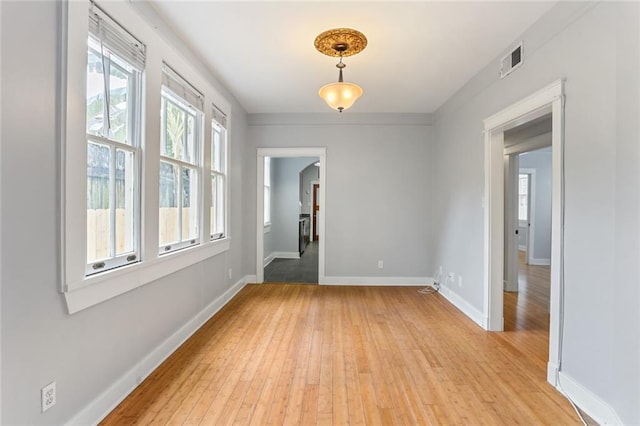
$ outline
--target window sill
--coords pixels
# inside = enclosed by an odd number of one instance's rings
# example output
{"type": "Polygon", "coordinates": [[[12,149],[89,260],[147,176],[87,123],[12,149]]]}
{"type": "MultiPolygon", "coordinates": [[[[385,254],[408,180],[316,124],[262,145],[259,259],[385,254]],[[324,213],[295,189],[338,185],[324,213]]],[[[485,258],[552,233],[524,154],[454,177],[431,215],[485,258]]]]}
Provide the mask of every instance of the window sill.
{"type": "Polygon", "coordinates": [[[224,238],[199,246],[188,248],[164,255],[149,261],[145,261],[88,277],[78,282],[68,283],[64,294],[70,315],[154,281],[182,269],[229,250],[230,246],[230,238],[224,238]]]}

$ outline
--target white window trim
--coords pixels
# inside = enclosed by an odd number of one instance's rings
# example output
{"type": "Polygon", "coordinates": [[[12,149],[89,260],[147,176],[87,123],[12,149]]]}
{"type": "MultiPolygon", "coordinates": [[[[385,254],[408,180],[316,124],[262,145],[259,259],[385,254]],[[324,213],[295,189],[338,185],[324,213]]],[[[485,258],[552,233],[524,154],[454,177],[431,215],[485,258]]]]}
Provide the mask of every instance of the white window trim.
{"type": "MultiPolygon", "coordinates": [[[[221,134],[221,142],[223,145],[223,156],[222,158],[223,164],[221,168],[222,172],[214,170],[213,164],[205,164],[205,168],[210,171],[209,175],[221,176],[223,179],[223,232],[221,237],[215,238],[211,232],[211,227],[209,223],[208,231],[209,237],[211,241],[217,241],[225,238],[229,233],[229,182],[229,140],[228,119],[225,115],[225,124],[217,123],[222,127],[223,131],[221,134]]],[[[213,149],[213,139],[209,143],[209,148],[213,149]]],[[[211,153],[208,154],[207,161],[211,162],[211,153]]],[[[213,117],[209,123],[217,122],[216,121],[215,117],[213,117]]],[[[210,137],[212,137],[213,129],[211,129],[210,137]]],[[[210,213],[209,214],[209,220],[211,220],[210,213]]],[[[211,193],[211,187],[208,192],[211,193]]],[[[214,104],[214,108],[218,108],[214,104]]]]}
{"type": "MultiPolygon", "coordinates": [[[[193,66],[135,11],[131,4],[123,2],[100,2],[100,6],[127,29],[134,29],[136,34],[149,48],[142,84],[143,100],[143,140],[144,158],[142,181],[142,211],[147,213],[142,218],[141,262],[85,277],[86,245],[86,226],[77,226],[86,223],[86,179],[77,178],[86,176],[86,126],[85,95],[89,0],[63,0],[58,3],[59,7],[61,55],[68,60],[60,61],[59,102],[58,107],[60,160],[60,279],[59,290],[64,296],[70,314],[80,311],[229,250],[231,245],[231,237],[228,231],[224,238],[212,241],[202,236],[209,223],[208,215],[200,214],[205,220],[200,225],[200,245],[160,256],[158,252],[158,189],[152,186],[158,186],[160,121],[160,93],[162,65],[163,60],[182,65],[186,77],[204,91],[205,102],[214,103],[230,117],[231,106],[203,75],[193,66]]],[[[201,205],[205,205],[210,189],[206,179],[199,179],[203,183],[201,205]]],[[[208,154],[209,135],[205,131],[203,144],[205,160],[208,154]]],[[[203,122],[211,121],[211,113],[205,110],[203,122]]],[[[227,129],[227,139],[231,141],[231,132],[227,129]]]]}

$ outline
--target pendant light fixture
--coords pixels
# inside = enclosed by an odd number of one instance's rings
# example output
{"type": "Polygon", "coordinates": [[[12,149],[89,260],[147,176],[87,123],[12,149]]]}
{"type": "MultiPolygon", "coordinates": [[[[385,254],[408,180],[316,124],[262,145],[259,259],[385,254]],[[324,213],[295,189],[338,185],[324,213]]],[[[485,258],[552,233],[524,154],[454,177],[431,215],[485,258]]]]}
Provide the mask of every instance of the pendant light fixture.
{"type": "Polygon", "coordinates": [[[319,96],[332,108],[342,112],[346,109],[350,108],[357,99],[362,95],[363,91],[361,87],[354,83],[344,82],[343,75],[343,70],[346,66],[343,62],[343,57],[351,56],[361,52],[367,45],[367,40],[365,36],[358,31],[347,28],[339,28],[326,31],[316,37],[314,44],[317,50],[326,55],[340,58],[336,66],[339,70],[339,75],[338,82],[325,85],[319,91],[319,96]]]}

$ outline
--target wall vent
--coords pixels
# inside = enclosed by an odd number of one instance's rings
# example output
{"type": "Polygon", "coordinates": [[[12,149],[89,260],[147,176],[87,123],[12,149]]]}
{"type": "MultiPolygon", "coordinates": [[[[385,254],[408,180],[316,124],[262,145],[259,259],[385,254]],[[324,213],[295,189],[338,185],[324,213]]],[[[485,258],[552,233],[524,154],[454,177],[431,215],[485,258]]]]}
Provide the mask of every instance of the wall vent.
{"type": "Polygon", "coordinates": [[[520,42],[517,46],[501,59],[501,63],[500,76],[501,79],[505,77],[511,73],[521,65],[523,61],[523,42],[520,42]]]}

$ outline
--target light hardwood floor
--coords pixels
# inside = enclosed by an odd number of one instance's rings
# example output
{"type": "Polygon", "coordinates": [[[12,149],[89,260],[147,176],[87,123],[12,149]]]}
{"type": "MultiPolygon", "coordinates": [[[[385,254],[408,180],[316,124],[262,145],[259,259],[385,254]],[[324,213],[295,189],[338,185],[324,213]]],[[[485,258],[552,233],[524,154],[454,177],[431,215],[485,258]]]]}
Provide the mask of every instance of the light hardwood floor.
{"type": "MultiPolygon", "coordinates": [[[[247,286],[149,377],[104,420],[104,425],[151,424],[263,425],[365,424],[376,425],[409,424],[537,424],[564,425],[580,424],[569,403],[546,382],[546,344],[535,320],[534,339],[520,338],[516,332],[488,333],[472,322],[438,294],[419,294],[416,288],[380,287],[343,287],[302,285],[264,284],[247,286]]],[[[514,321],[516,328],[530,320],[514,321]]],[[[515,302],[514,311],[523,309],[515,302]]]]}

